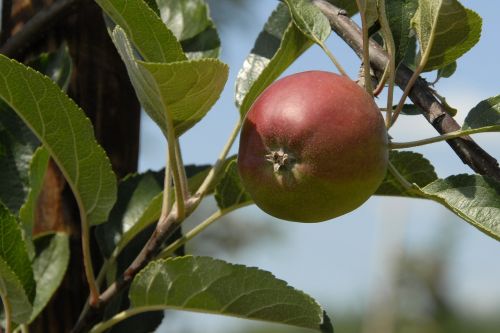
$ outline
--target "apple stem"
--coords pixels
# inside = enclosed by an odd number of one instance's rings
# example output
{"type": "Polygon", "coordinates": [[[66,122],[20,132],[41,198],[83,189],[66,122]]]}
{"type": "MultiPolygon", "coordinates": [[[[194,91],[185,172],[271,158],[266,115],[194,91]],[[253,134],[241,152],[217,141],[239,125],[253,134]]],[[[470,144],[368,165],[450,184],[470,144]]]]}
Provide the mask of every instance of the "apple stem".
{"type": "Polygon", "coordinates": [[[389,160],[388,162],[388,170],[405,189],[406,190],[410,193],[415,190],[414,189],[414,185],[407,180],[397,169],[389,160]]]}

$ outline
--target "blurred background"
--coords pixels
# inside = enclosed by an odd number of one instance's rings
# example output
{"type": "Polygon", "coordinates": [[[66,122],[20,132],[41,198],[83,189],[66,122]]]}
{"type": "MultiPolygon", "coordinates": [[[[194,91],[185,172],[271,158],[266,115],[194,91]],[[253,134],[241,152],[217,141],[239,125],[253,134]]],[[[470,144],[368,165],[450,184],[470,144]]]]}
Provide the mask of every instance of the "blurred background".
{"type": "MultiPolygon", "coordinates": [[[[383,333],[421,332],[426,333],[455,332],[500,333],[500,244],[433,202],[397,198],[373,197],[356,211],[331,221],[310,225],[277,220],[267,215],[254,206],[242,209],[217,222],[187,245],[187,251],[192,254],[209,255],[232,262],[268,270],[294,287],[308,293],[321,304],[332,318],[336,332],[383,333]]],[[[189,164],[212,164],[224,144],[238,116],[234,101],[234,84],[237,73],[268,16],[277,4],[275,0],[210,0],[211,14],[217,25],[222,42],[221,59],[230,66],[229,80],[219,101],[203,121],[181,138],[184,161],[189,164]]],[[[498,61],[500,22],[497,17],[500,7],[500,2],[463,0],[465,6],[478,12],[483,17],[483,29],[481,41],[459,60],[456,73],[450,78],[439,81],[435,87],[459,113],[456,117],[461,124],[469,110],[482,100],[500,94],[500,67],[498,61]]],[[[284,326],[209,315],[167,311],[164,324],[157,331],[167,333],[194,333],[307,332],[284,326]]],[[[163,153],[165,143],[162,134],[148,117],[142,116],[140,171],[164,167],[163,153]]],[[[461,173],[471,173],[444,142],[414,149],[432,161],[440,177],[461,173]]],[[[395,141],[406,141],[438,135],[422,116],[401,116],[390,132],[395,141]]],[[[314,45],[283,74],[316,69],[336,71],[327,56],[314,45]]],[[[327,43],[352,78],[356,77],[361,62],[353,52],[333,33],[327,43]]],[[[479,134],[474,137],[490,154],[500,160],[500,142],[498,134],[479,134]]],[[[215,209],[214,199],[208,198],[199,211],[186,222],[186,230],[209,216],[215,209]]],[[[379,98],[379,105],[385,105],[385,95],[379,98]]],[[[426,76],[433,82],[434,73],[426,76]]]]}

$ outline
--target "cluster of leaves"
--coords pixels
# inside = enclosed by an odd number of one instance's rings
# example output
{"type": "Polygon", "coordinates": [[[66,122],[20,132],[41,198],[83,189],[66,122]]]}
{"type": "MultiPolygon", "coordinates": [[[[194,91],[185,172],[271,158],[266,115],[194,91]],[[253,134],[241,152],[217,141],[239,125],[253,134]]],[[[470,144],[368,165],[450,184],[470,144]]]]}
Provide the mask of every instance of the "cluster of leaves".
{"type": "MultiPolygon", "coordinates": [[[[165,197],[179,197],[178,180],[174,175],[175,194],[170,181],[165,182],[163,173],[151,172],[129,176],[118,183],[103,149],[96,143],[91,125],[81,109],[64,93],[71,70],[71,62],[65,48],[56,53],[42,56],[29,67],[0,55],[0,105],[1,169],[7,181],[0,186],[0,289],[7,324],[27,325],[38,315],[58,287],[68,264],[68,236],[63,233],[31,236],[36,204],[50,156],[62,171],[76,198],[84,231],[94,230],[105,261],[97,280],[98,284],[112,284],[139,253],[165,208],[165,197]]],[[[218,218],[252,202],[240,182],[234,158],[227,158],[227,149],[222,156],[223,162],[210,166],[189,166],[177,172],[188,177],[187,191],[195,194],[207,179],[212,179],[201,195],[214,193],[219,209],[197,227],[166,242],[159,255],[137,274],[129,289],[128,296],[121,294],[106,309],[106,321],[95,326],[92,332],[103,332],[125,318],[129,326],[134,315],[170,308],[227,315],[275,322],[330,332],[332,327],[329,319],[316,301],[267,272],[206,257],[179,256],[172,258],[175,251],[218,218]]],[[[110,35],[125,65],[141,105],[166,136],[173,164],[181,162],[177,139],[204,117],[219,97],[228,77],[228,67],[218,59],[220,41],[204,0],[155,0],[95,0],[104,10],[110,35]]],[[[374,34],[380,34],[385,44],[394,44],[394,62],[427,71],[436,70],[438,78],[453,75],[457,59],[477,42],[480,32],[480,18],[455,0],[387,0],[383,9],[374,1],[359,1],[361,13],[374,34]]],[[[235,99],[240,115],[239,125],[256,97],[310,46],[316,43],[325,49],[324,42],[331,32],[328,20],[311,1],[304,0],[286,0],[273,11],[238,74],[235,99]]],[[[439,180],[430,162],[418,153],[391,151],[390,160],[398,174],[388,174],[376,194],[424,198],[436,201],[492,237],[500,240],[500,185],[481,175],[458,175],[439,180]]],[[[463,127],[468,130],[487,128],[498,131],[500,126],[500,97],[495,97],[480,103],[469,114],[463,127]]],[[[353,14],[357,8],[352,1],[333,1],[353,14]]],[[[156,326],[162,314],[149,324],[156,326]]],[[[142,331],[155,329],[142,325],[142,331]]]]}
{"type": "MultiPolygon", "coordinates": [[[[403,64],[415,70],[417,75],[422,72],[436,71],[435,83],[441,78],[451,77],[458,66],[456,61],[479,41],[482,21],[479,15],[473,11],[464,7],[459,1],[410,0],[400,1],[384,1],[384,7],[379,2],[366,0],[361,2],[361,15],[366,16],[366,21],[371,33],[380,35],[386,48],[390,50],[389,43],[393,43],[395,47],[393,56],[396,66],[403,64]],[[383,29],[386,23],[389,29],[383,29]]],[[[495,239],[500,239],[500,220],[497,212],[500,206],[500,184],[486,176],[465,174],[452,176],[439,180],[430,162],[421,155],[410,151],[401,152],[391,151],[390,161],[399,174],[396,178],[393,173],[389,172],[376,194],[406,196],[433,200],[443,205],[463,219],[495,239]]],[[[455,137],[476,132],[500,131],[500,112],[499,95],[481,102],[469,112],[462,127],[455,137]]],[[[415,105],[405,105],[402,113],[413,115],[421,113],[415,105]]],[[[445,99],[436,94],[451,115],[455,115],[456,111],[447,105],[445,99]]],[[[426,142],[430,143],[436,141],[431,139],[407,144],[408,148],[426,142]]],[[[395,143],[394,148],[400,148],[395,143]]]]}

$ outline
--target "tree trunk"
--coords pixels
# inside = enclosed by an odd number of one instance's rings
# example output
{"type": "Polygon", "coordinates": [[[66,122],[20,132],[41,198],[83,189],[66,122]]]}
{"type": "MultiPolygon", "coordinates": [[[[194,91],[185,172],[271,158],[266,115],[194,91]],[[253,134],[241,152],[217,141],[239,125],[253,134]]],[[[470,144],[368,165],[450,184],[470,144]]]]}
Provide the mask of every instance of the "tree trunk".
{"type": "MultiPolygon", "coordinates": [[[[68,43],[74,66],[73,73],[68,93],[86,113],[94,125],[96,138],[106,151],[111,161],[114,170],[119,178],[136,171],[138,158],[140,111],[140,107],[121,60],[108,36],[100,8],[92,1],[84,0],[73,13],[54,25],[50,31],[34,44],[30,45],[16,56],[19,61],[25,60],[41,52],[55,50],[64,40],[68,43]]],[[[70,262],[67,273],[59,289],[43,312],[30,326],[30,333],[47,332],[56,333],[69,332],[77,319],[89,293],[83,268],[80,238],[80,227],[78,210],[68,186],[57,166],[51,161],[44,182],[44,186],[38,201],[34,234],[47,231],[67,231],[71,236],[70,247],[71,251],[70,262]]],[[[3,2],[8,14],[4,13],[2,42],[22,28],[25,22],[51,4],[52,0],[13,0],[11,9],[9,0],[3,2]]],[[[95,243],[93,247],[97,255],[98,248],[95,243]]],[[[95,262],[96,267],[101,263],[95,262]]]]}

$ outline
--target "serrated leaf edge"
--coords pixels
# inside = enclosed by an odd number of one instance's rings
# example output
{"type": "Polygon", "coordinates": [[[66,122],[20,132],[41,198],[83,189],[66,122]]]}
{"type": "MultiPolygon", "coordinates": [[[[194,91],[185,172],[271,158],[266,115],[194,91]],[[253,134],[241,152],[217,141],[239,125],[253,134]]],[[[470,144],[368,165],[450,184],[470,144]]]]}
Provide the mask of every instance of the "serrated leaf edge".
{"type": "MultiPolygon", "coordinates": [[[[111,163],[104,149],[100,146],[95,137],[94,129],[92,123],[83,110],[53,81],[47,76],[13,59],[0,55],[16,66],[21,66],[28,72],[43,77],[47,82],[49,84],[57,88],[59,92],[65,96],[71,105],[78,109],[86,125],[90,127],[92,135],[91,138],[91,143],[95,144],[96,154],[100,155],[104,158],[103,161],[104,165],[100,165],[101,169],[104,168],[109,170],[109,179],[113,181],[115,190],[114,196],[116,201],[116,175],[113,173],[111,163]]],[[[87,210],[82,209],[84,206],[77,187],[78,181],[78,177],[75,184],[73,183],[62,163],[51,148],[46,142],[44,138],[35,131],[22,115],[17,112],[16,113],[37,137],[43,144],[60,169],[68,183],[77,201],[81,211],[84,211],[91,226],[105,221],[105,219],[91,221],[90,217],[97,206],[99,199],[99,195],[96,195],[93,204],[89,206],[87,210]]],[[[10,103],[4,100],[12,109],[16,110],[10,103]]],[[[111,203],[107,213],[108,215],[113,205],[111,203]]],[[[77,162],[77,174],[79,174],[79,165],[77,162]]],[[[99,171],[99,177],[102,179],[103,174],[99,171]]],[[[60,100],[62,95],[58,95],[57,99],[60,100]]],[[[100,187],[97,193],[100,193],[100,187]]]]}
{"type": "MultiPolygon", "coordinates": [[[[260,272],[275,280],[291,291],[299,293],[307,299],[308,303],[315,306],[324,311],[322,307],[314,298],[302,291],[291,286],[285,281],[276,277],[273,273],[256,267],[230,263],[222,260],[213,258],[206,256],[201,256],[185,255],[187,256],[176,257],[172,257],[164,259],[159,259],[152,261],[139,272],[134,278],[133,284],[136,279],[141,279],[143,275],[147,273],[148,267],[155,265],[165,265],[170,262],[185,260],[192,257],[194,260],[201,259],[206,259],[218,262],[238,268],[243,268],[249,270],[255,270],[260,272]]],[[[164,305],[156,309],[174,309],[186,311],[221,315],[252,320],[267,321],[262,319],[255,319],[237,315],[229,314],[213,311],[203,311],[168,305],[169,306],[164,305]]],[[[324,324],[324,313],[323,311],[319,317],[318,328],[324,324]]],[[[134,306],[131,302],[131,308],[140,308],[143,306],[134,306]]],[[[147,307],[155,307],[153,306],[144,306],[147,307]]]]}

